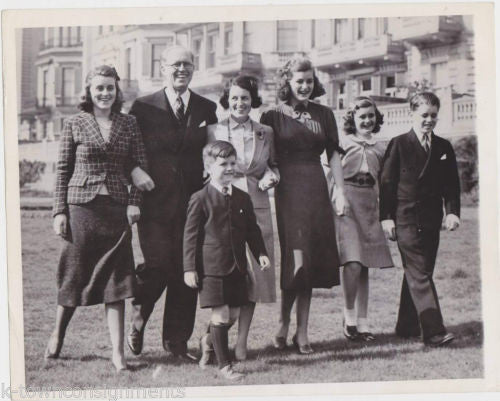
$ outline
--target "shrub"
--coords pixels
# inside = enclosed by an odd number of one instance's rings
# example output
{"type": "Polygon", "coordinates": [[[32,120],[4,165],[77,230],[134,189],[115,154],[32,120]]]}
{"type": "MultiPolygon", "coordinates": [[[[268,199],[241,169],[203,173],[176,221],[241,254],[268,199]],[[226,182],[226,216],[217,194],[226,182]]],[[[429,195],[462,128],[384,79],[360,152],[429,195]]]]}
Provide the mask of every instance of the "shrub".
{"type": "Polygon", "coordinates": [[[21,188],[27,183],[33,183],[39,180],[41,176],[45,171],[46,163],[38,161],[33,161],[23,160],[19,162],[19,178],[20,182],[19,183],[21,188]]]}
{"type": "Polygon", "coordinates": [[[453,142],[453,146],[456,154],[461,184],[461,190],[463,194],[469,194],[477,199],[479,179],[478,168],[477,138],[474,134],[469,136],[463,137],[453,142]]]}

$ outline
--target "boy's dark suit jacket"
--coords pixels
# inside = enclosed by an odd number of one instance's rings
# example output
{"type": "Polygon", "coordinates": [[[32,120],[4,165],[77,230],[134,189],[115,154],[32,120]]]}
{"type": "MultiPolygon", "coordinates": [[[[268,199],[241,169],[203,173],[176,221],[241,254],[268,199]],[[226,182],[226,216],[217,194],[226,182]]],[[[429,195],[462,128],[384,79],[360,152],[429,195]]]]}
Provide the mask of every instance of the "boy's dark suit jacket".
{"type": "Polygon", "coordinates": [[[443,217],[443,202],[447,214],[454,214],[460,217],[460,186],[455,154],[449,141],[432,134],[430,155],[428,158],[415,133],[412,129],[407,133],[393,138],[389,144],[384,157],[380,180],[380,220],[393,219],[397,225],[415,225],[419,228],[440,228],[443,217]]]}
{"type": "Polygon", "coordinates": [[[246,243],[248,243],[251,251],[257,260],[262,255],[267,255],[260,228],[257,224],[252,203],[248,194],[233,186],[231,196],[227,197],[208,183],[203,189],[193,194],[189,203],[187,219],[184,232],[184,271],[198,271],[201,275],[218,276],[227,276],[236,266],[244,275],[247,271],[246,243]]]}
{"type": "Polygon", "coordinates": [[[413,130],[407,133],[394,138],[390,141],[384,157],[380,180],[380,220],[391,219],[395,221],[397,240],[405,271],[402,287],[396,331],[397,335],[406,336],[419,335],[422,329],[424,342],[434,336],[446,333],[434,283],[432,279],[439,242],[439,235],[443,217],[443,204],[447,214],[460,215],[460,187],[455,155],[450,142],[433,134],[431,136],[431,149],[429,155],[425,152],[413,130]]]}
{"type": "Polygon", "coordinates": [[[150,95],[137,99],[131,107],[130,114],[135,116],[143,136],[149,163],[149,173],[155,184],[155,189],[144,193],[142,213],[141,219],[155,218],[157,220],[168,221],[180,211],[184,213],[191,194],[203,187],[203,173],[202,150],[206,143],[206,126],[217,122],[215,103],[198,95],[191,91],[184,124],[178,122],[163,89],[150,95]]]}

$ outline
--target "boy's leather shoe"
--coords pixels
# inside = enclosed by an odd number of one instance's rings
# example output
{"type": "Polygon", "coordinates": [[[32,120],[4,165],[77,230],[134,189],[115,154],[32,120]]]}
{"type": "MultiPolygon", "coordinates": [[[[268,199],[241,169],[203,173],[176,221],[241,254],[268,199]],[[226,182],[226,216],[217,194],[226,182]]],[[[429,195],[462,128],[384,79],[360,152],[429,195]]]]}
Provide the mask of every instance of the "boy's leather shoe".
{"type": "Polygon", "coordinates": [[[445,334],[439,334],[431,337],[425,341],[425,345],[432,347],[439,347],[448,344],[453,341],[455,337],[452,333],[447,333],[445,334]]]}

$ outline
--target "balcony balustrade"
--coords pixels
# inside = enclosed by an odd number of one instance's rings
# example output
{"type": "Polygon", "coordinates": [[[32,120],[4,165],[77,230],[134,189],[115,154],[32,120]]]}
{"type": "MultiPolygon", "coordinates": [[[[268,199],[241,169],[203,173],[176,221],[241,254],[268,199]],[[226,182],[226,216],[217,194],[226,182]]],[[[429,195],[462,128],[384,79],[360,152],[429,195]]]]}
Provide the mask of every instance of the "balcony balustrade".
{"type": "Polygon", "coordinates": [[[231,54],[218,57],[215,67],[217,71],[223,74],[227,74],[234,73],[244,70],[251,71],[260,70],[262,66],[262,62],[260,54],[246,52],[241,52],[239,53],[231,54]]]}
{"type": "Polygon", "coordinates": [[[460,16],[431,16],[429,17],[406,17],[398,18],[393,27],[392,32],[394,40],[404,40],[415,45],[427,45],[445,43],[451,42],[463,29],[460,16]]]}
{"type": "Polygon", "coordinates": [[[48,40],[41,43],[40,44],[40,51],[43,51],[48,49],[57,48],[72,48],[79,47],[83,45],[83,42],[79,39],[75,37],[76,38],[71,38],[70,43],[68,43],[66,38],[63,39],[63,41],[56,40],[53,38],[48,40]]]}
{"type": "MultiPolygon", "coordinates": [[[[471,97],[466,97],[452,100],[452,114],[446,113],[442,110],[439,116],[439,121],[435,132],[446,137],[470,134],[475,132],[476,112],[476,107],[475,98],[471,97]],[[446,132],[442,132],[443,129],[450,130],[446,132]]],[[[383,105],[378,107],[379,111],[384,115],[384,123],[377,138],[388,139],[400,134],[407,132],[412,126],[412,120],[410,114],[409,103],[402,103],[400,104],[391,104],[383,105]]],[[[343,122],[343,117],[347,110],[333,110],[339,131],[341,133],[343,122]]]]}
{"type": "Polygon", "coordinates": [[[311,58],[315,66],[320,67],[332,67],[337,65],[357,63],[361,61],[383,61],[402,62],[404,59],[404,48],[402,43],[394,41],[390,34],[376,36],[360,39],[353,41],[339,43],[327,48],[322,48],[314,49],[311,53],[311,58]]]}

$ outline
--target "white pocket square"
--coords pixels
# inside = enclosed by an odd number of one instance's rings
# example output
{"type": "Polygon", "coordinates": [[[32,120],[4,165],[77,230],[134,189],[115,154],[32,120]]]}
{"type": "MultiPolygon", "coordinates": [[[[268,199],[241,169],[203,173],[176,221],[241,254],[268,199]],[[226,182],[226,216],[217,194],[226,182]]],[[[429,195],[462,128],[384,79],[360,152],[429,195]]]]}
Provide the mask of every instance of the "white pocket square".
{"type": "Polygon", "coordinates": [[[202,121],[204,122],[200,123],[199,128],[206,126],[206,121],[202,121]]]}
{"type": "Polygon", "coordinates": [[[445,154],[443,154],[440,159],[441,160],[446,160],[447,159],[447,155],[445,154]]]}

